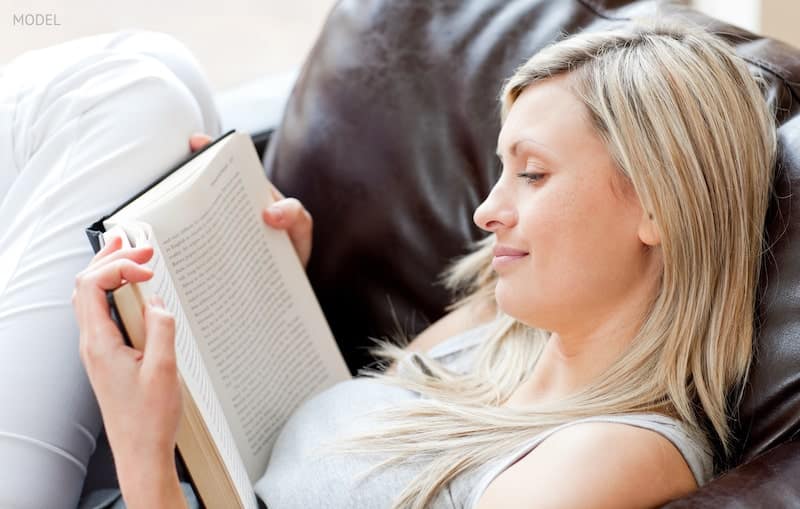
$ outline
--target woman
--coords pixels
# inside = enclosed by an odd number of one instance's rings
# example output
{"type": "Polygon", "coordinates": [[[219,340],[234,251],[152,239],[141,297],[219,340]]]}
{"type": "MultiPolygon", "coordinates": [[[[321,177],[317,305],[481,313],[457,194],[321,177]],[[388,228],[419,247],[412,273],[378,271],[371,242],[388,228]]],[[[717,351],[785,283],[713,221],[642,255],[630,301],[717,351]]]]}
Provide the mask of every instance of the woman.
{"type": "MultiPolygon", "coordinates": [[[[491,233],[475,252],[451,267],[451,282],[469,287],[469,296],[403,351],[385,344],[381,351],[397,367],[339,384],[302,405],[284,427],[257,490],[270,507],[570,507],[636,507],[656,505],[689,492],[712,476],[709,441],[729,450],[726,395],[746,378],[752,345],[755,292],[776,141],[774,123],[754,78],[726,44],[693,28],[640,25],[573,36],[542,50],[517,71],[502,92],[503,124],[497,143],[504,170],[488,198],[475,212],[476,225],[491,233]]],[[[78,277],[73,300],[81,333],[81,351],[114,451],[122,490],[130,507],[178,507],[183,503],[172,454],[180,409],[171,318],[158,301],[147,307],[148,347],[139,353],[124,346],[106,311],[103,292],[125,281],[142,281],[151,275],[139,265],[152,255],[147,249],[123,250],[111,243],[78,277]]],[[[297,234],[298,255],[311,237],[297,234]]],[[[310,218],[300,212],[294,225],[310,225],[310,218]]]]}
{"type": "Polygon", "coordinates": [[[725,395],[747,375],[753,334],[753,307],[776,142],[774,120],[745,64],[722,41],[692,28],[643,25],[573,36],[541,51],[517,71],[502,91],[503,123],[497,146],[504,170],[487,199],[474,213],[475,224],[492,233],[477,251],[452,267],[452,281],[472,283],[472,296],[443,321],[452,323],[497,303],[498,318],[447,340],[467,319],[440,334],[418,338],[431,360],[417,360],[393,348],[383,350],[404,369],[377,379],[399,389],[395,393],[372,381],[351,381],[310,401],[288,422],[257,489],[271,507],[299,507],[328,499],[334,508],[352,501],[324,485],[348,482],[331,471],[353,474],[388,460],[362,484],[346,483],[347,490],[383,507],[651,507],[685,494],[712,477],[709,441],[730,447],[725,395]],[[368,460],[310,459],[313,447],[333,442],[333,450],[363,453],[368,460]],[[346,397],[356,393],[381,412],[362,423],[346,397]],[[343,422],[342,429],[315,431],[314,422],[343,422]]]}

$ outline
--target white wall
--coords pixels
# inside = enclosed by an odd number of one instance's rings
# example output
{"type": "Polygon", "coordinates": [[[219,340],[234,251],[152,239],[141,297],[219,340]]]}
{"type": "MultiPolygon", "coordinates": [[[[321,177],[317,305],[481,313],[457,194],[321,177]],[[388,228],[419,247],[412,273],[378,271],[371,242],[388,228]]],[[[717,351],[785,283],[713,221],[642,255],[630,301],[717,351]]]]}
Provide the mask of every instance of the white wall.
{"type": "Polygon", "coordinates": [[[717,18],[757,33],[766,35],[783,41],[800,49],[800,1],[796,0],[691,0],[690,4],[695,8],[717,18]]]}
{"type": "Polygon", "coordinates": [[[795,47],[800,48],[800,1],[796,0],[762,0],[761,27],[761,32],[786,42],[795,47]]]}
{"type": "Polygon", "coordinates": [[[313,43],[334,0],[0,0],[0,65],[26,50],[36,49],[81,36],[131,27],[138,27],[166,32],[183,41],[193,52],[207,70],[213,88],[219,91],[267,74],[290,70],[298,66],[313,43]],[[13,15],[21,13],[42,13],[53,14],[59,26],[13,26],[13,15]]]}
{"type": "Polygon", "coordinates": [[[759,32],[761,25],[761,0],[694,0],[690,3],[694,8],[704,12],[714,17],[749,30],[755,32],[759,32]]]}
{"type": "MultiPolygon", "coordinates": [[[[43,47],[80,36],[130,27],[139,27],[167,32],[182,40],[195,54],[207,70],[214,90],[220,91],[265,75],[290,70],[299,65],[315,39],[327,14],[336,0],[0,0],[0,65],[24,51],[43,47]],[[21,13],[45,13],[54,15],[59,26],[17,27],[12,25],[13,15],[21,13]]],[[[775,37],[800,48],[800,0],[689,0],[693,6],[713,16],[754,31],[775,37]]]]}

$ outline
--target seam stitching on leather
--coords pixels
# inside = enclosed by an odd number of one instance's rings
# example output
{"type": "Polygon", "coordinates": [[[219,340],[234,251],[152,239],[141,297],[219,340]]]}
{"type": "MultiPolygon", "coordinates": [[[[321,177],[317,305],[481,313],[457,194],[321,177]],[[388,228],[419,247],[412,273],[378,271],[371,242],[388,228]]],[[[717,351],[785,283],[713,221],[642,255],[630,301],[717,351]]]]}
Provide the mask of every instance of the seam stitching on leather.
{"type": "Polygon", "coordinates": [[[620,17],[614,17],[610,15],[608,10],[605,9],[596,2],[589,0],[577,0],[579,4],[583,5],[586,8],[598,16],[608,20],[617,21],[630,21],[630,18],[620,17]]]}
{"type": "MultiPolygon", "coordinates": [[[[784,86],[789,92],[794,101],[800,102],[800,99],[791,84],[792,82],[780,72],[772,64],[762,60],[748,57],[740,56],[745,61],[759,68],[772,74],[781,80],[784,86]]],[[[630,17],[612,17],[607,10],[600,6],[597,2],[589,0],[577,0],[579,3],[599,17],[612,21],[631,21],[630,17]]],[[[748,42],[753,42],[755,39],[748,42]]]]}

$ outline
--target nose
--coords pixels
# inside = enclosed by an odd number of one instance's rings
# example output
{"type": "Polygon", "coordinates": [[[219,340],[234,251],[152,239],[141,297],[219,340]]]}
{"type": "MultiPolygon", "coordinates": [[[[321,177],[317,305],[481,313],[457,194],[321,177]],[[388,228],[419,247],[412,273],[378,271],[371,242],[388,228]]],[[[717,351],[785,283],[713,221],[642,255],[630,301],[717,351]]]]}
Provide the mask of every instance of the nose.
{"type": "Polygon", "coordinates": [[[495,232],[500,229],[513,227],[517,222],[517,213],[511,202],[506,195],[505,191],[501,186],[502,179],[495,185],[486,199],[476,209],[473,216],[474,223],[480,228],[489,232],[495,232]]]}

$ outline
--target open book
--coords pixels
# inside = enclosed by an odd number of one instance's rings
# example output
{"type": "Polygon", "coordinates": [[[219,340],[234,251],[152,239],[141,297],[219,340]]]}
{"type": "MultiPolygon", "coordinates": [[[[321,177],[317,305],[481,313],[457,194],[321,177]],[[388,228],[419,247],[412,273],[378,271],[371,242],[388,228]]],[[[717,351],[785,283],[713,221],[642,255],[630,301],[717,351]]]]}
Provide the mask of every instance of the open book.
{"type": "Polygon", "coordinates": [[[269,185],[250,137],[233,131],[219,138],[113,213],[86,230],[96,252],[112,234],[133,246],[152,244],[155,252],[148,265],[154,272],[153,279],[139,284],[128,283],[113,292],[114,303],[128,339],[134,347],[142,348],[144,341],[143,305],[151,294],[158,294],[175,317],[177,362],[183,385],[183,414],[176,443],[198,494],[206,507],[258,508],[253,484],[264,472],[277,434],[290,414],[304,400],[350,375],[286,232],[269,228],[261,220],[261,210],[272,201],[269,185]]]}

